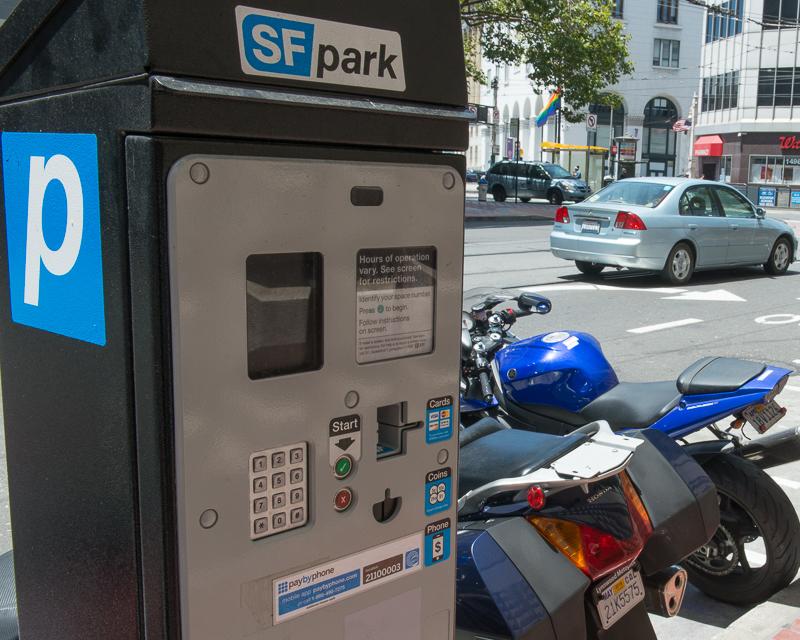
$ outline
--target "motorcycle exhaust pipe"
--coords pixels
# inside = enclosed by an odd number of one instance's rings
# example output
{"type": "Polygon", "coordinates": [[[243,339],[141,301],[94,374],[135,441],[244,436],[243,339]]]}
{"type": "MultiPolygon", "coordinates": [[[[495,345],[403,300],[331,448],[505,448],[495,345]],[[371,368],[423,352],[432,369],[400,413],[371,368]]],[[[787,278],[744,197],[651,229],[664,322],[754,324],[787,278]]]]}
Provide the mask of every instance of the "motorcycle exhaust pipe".
{"type": "Polygon", "coordinates": [[[667,569],[645,578],[645,605],[649,612],[665,617],[674,617],[680,610],[688,581],[687,572],[682,567],[672,566],[667,569]]]}

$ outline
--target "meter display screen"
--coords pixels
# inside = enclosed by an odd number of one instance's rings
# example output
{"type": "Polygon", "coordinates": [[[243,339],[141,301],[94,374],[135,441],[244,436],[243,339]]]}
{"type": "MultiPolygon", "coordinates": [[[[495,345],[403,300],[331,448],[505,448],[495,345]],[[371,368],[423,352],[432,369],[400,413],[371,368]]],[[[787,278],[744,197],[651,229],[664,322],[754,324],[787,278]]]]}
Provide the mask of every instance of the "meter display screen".
{"type": "Polygon", "coordinates": [[[246,280],[248,374],[252,380],[320,369],[323,363],[322,294],[322,254],[309,252],[303,253],[250,255],[246,262],[246,280]]]}

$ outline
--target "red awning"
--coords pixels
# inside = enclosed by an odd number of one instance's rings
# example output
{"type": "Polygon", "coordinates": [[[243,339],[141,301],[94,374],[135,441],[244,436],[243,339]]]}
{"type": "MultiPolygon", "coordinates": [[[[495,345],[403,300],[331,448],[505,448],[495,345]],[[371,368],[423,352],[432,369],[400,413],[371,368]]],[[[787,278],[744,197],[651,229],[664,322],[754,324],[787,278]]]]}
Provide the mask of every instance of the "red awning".
{"type": "Polygon", "coordinates": [[[701,136],[696,139],[694,145],[694,156],[713,156],[718,157],[723,155],[723,141],[719,135],[711,135],[709,136],[701,136]]]}

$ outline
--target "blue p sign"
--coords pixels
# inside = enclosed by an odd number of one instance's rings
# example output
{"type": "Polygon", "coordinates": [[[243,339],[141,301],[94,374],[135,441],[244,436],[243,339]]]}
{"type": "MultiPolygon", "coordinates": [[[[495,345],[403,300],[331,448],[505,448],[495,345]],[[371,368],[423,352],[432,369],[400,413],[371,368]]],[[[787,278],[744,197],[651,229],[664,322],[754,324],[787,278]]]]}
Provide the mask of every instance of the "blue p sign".
{"type": "Polygon", "coordinates": [[[66,134],[2,132],[2,154],[12,320],[18,323],[99,345],[106,344],[99,202],[97,140],[93,134],[66,134]]]}

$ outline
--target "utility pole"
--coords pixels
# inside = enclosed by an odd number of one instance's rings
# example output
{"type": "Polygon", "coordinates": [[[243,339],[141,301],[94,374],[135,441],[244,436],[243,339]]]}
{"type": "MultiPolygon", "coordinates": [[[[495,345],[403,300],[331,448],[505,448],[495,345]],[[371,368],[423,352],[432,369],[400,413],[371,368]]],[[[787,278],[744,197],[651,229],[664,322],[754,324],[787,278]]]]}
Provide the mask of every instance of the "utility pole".
{"type": "Polygon", "coordinates": [[[609,168],[609,174],[613,176],[615,180],[617,178],[616,173],[614,169],[614,158],[612,153],[612,149],[614,145],[614,107],[609,105],[610,115],[609,142],[609,168]]]}
{"type": "Polygon", "coordinates": [[[497,75],[496,73],[495,76],[491,83],[491,87],[493,91],[493,102],[492,125],[492,147],[490,167],[495,165],[496,159],[497,138],[498,118],[498,97],[499,83],[497,75]]]}
{"type": "Polygon", "coordinates": [[[697,107],[697,101],[698,99],[696,91],[693,96],[692,104],[690,112],[691,124],[689,135],[688,155],[687,170],[690,178],[693,177],[693,154],[694,132],[697,107]]]}

